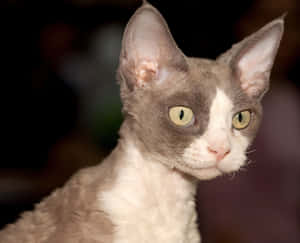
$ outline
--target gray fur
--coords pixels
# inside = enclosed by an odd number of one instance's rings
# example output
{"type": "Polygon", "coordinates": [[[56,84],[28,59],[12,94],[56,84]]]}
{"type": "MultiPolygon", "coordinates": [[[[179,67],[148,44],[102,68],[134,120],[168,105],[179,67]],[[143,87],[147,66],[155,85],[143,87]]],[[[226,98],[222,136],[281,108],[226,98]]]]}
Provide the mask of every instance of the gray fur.
{"type": "MultiPolygon", "coordinates": [[[[172,167],[179,167],[182,153],[196,137],[200,137],[206,129],[209,119],[209,109],[217,87],[223,90],[230,97],[234,104],[236,112],[247,109],[252,110],[252,120],[250,125],[241,132],[252,141],[256,134],[262,117],[261,98],[268,88],[269,79],[265,79],[265,86],[258,97],[250,97],[242,90],[238,76],[236,64],[241,56],[262,38],[274,29],[282,32],[283,28],[282,18],[275,20],[233,47],[215,61],[205,59],[185,57],[177,47],[164,20],[155,8],[148,4],[145,7],[145,11],[151,11],[164,28],[165,32],[159,32],[156,43],[159,47],[153,47],[153,49],[159,48],[167,40],[170,44],[165,49],[161,49],[161,55],[159,59],[159,66],[171,70],[169,76],[160,85],[151,74],[144,87],[140,87],[136,84],[136,78],[133,71],[140,57],[132,47],[138,45],[134,35],[134,25],[142,13],[143,8],[139,9],[132,18],[125,30],[118,73],[121,86],[121,95],[124,106],[125,123],[128,123],[127,130],[124,134],[135,134],[142,150],[150,156],[172,167]],[[184,105],[191,108],[195,112],[196,121],[195,126],[184,128],[174,126],[168,119],[168,108],[177,105],[184,105]],[[168,52],[167,59],[165,51],[168,52]],[[132,54],[127,52],[131,50],[132,54]]],[[[194,171],[187,171],[183,168],[179,168],[190,174],[197,176],[194,171]]],[[[274,58],[280,41],[279,37],[274,52],[274,58]]]]}
{"type": "MultiPolygon", "coordinates": [[[[180,170],[188,175],[197,176],[197,171],[181,166],[181,157],[184,150],[194,139],[201,136],[206,130],[209,120],[209,110],[216,93],[217,87],[223,90],[234,103],[235,112],[246,109],[252,109],[252,123],[241,132],[251,140],[255,137],[262,115],[260,100],[268,85],[268,79],[259,97],[249,97],[243,91],[240,85],[236,63],[243,54],[265,35],[274,30],[279,31],[281,37],[283,29],[283,21],[276,20],[235,46],[215,61],[203,59],[185,57],[176,45],[163,18],[156,9],[144,1],[143,5],[135,14],[129,22],[125,30],[118,74],[121,90],[125,120],[121,128],[119,145],[109,157],[98,166],[82,170],[72,177],[70,181],[62,188],[53,193],[36,207],[35,211],[25,213],[17,223],[7,226],[0,234],[0,243],[31,243],[35,242],[44,243],[75,243],[79,242],[92,243],[112,243],[114,236],[114,226],[97,200],[96,195],[103,190],[110,190],[116,180],[117,172],[122,165],[122,157],[126,153],[124,143],[130,139],[134,141],[145,156],[160,161],[168,166],[180,170]],[[145,13],[152,14],[159,29],[159,36],[155,37],[159,45],[159,68],[163,67],[168,70],[168,75],[160,84],[155,81],[155,73],[147,73],[146,79],[147,83],[142,86],[137,86],[137,79],[133,70],[138,60],[134,60],[134,49],[137,44],[135,37],[137,20],[145,13]],[[195,125],[185,128],[174,126],[168,118],[168,109],[176,105],[184,105],[190,107],[194,111],[196,119],[195,125]]],[[[278,38],[277,46],[274,52],[274,59],[281,38],[278,38]]]]}

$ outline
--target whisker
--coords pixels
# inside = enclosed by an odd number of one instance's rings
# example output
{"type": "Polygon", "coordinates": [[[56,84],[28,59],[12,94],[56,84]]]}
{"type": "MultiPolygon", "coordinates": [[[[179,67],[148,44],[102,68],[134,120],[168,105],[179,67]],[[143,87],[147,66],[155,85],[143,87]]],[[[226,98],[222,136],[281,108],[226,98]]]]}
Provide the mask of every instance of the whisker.
{"type": "Polygon", "coordinates": [[[248,159],[245,164],[245,166],[247,166],[255,162],[254,160],[248,159]]]}
{"type": "Polygon", "coordinates": [[[248,168],[246,167],[242,167],[238,170],[244,172],[248,170],[248,168]]]}
{"type": "Polygon", "coordinates": [[[251,150],[247,151],[246,150],[246,154],[250,154],[256,151],[256,149],[251,150]]]}
{"type": "Polygon", "coordinates": [[[253,160],[248,159],[242,167],[240,167],[238,171],[240,171],[244,172],[248,170],[248,166],[254,162],[253,160]]]}
{"type": "Polygon", "coordinates": [[[236,177],[237,173],[237,171],[235,171],[228,174],[230,180],[232,180],[236,177]]]}

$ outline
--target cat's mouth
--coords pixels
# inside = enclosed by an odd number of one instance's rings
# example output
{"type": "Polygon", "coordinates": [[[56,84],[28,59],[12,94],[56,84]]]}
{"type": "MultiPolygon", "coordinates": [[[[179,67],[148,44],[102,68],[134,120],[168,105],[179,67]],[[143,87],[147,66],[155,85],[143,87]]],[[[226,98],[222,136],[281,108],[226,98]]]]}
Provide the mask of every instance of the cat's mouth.
{"type": "Polygon", "coordinates": [[[221,169],[220,168],[217,163],[212,164],[214,165],[204,166],[200,166],[190,165],[181,161],[180,163],[177,163],[176,169],[182,172],[193,176],[201,180],[209,180],[221,175],[225,174],[225,172],[221,169]]]}
{"type": "Polygon", "coordinates": [[[215,163],[212,165],[207,166],[193,165],[183,162],[179,162],[181,166],[187,167],[188,169],[195,170],[208,170],[213,169],[217,170],[221,173],[222,173],[223,175],[224,171],[223,172],[219,165],[219,161],[218,163],[214,161],[209,161],[211,162],[207,162],[207,164],[215,163]]]}

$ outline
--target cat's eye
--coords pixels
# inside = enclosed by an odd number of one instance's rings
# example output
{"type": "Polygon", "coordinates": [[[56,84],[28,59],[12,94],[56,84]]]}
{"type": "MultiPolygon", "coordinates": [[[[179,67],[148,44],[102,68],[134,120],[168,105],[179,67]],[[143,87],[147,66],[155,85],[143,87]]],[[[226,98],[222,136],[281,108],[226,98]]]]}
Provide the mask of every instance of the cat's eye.
{"type": "Polygon", "coordinates": [[[189,126],[193,124],[195,119],[194,117],[194,113],[193,112],[190,108],[182,106],[176,106],[169,109],[169,117],[170,119],[175,125],[180,126],[185,126],[185,127],[189,126]]]}
{"type": "Polygon", "coordinates": [[[249,124],[251,119],[251,112],[248,110],[243,110],[245,111],[241,111],[235,114],[232,120],[232,124],[234,128],[239,130],[242,129],[246,128],[249,124]]]}

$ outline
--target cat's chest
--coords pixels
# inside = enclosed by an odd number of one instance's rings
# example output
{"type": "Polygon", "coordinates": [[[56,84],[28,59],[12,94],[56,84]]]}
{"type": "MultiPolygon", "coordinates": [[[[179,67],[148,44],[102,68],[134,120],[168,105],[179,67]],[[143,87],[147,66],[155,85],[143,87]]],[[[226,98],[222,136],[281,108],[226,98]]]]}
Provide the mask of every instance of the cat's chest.
{"type": "Polygon", "coordinates": [[[162,164],[146,161],[134,161],[136,162],[125,163],[124,167],[120,168],[117,178],[112,188],[108,191],[99,193],[99,199],[103,209],[107,212],[110,218],[115,227],[114,243],[128,242],[133,243],[143,242],[172,243],[198,242],[198,237],[196,226],[196,215],[194,197],[195,189],[195,185],[188,181],[175,171],[171,171],[162,164]]]}

